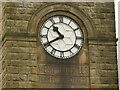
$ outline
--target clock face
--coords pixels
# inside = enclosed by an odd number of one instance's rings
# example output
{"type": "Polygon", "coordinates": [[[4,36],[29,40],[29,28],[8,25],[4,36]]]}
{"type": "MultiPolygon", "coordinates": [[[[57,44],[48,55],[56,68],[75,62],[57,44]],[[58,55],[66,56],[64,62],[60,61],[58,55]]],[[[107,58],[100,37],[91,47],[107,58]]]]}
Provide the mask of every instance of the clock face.
{"type": "Polygon", "coordinates": [[[64,59],[66,59],[72,57],[78,53],[82,46],[83,42],[83,35],[81,30],[80,29],[80,28],[76,22],[70,18],[65,16],[54,16],[49,18],[44,22],[44,23],[41,28],[40,33],[40,39],[43,46],[46,51],[51,55],[57,58],[64,59]]]}

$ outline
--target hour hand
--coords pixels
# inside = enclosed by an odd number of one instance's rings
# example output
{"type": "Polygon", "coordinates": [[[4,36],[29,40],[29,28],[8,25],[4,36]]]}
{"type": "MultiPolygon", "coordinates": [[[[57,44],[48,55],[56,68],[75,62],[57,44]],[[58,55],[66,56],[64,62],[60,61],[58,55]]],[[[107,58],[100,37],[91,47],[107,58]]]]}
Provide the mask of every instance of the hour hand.
{"type": "Polygon", "coordinates": [[[53,26],[53,31],[58,33],[59,36],[64,36],[58,31],[58,27],[53,26]]]}
{"type": "Polygon", "coordinates": [[[53,26],[53,31],[57,32],[58,31],[58,27],[53,26]]]}

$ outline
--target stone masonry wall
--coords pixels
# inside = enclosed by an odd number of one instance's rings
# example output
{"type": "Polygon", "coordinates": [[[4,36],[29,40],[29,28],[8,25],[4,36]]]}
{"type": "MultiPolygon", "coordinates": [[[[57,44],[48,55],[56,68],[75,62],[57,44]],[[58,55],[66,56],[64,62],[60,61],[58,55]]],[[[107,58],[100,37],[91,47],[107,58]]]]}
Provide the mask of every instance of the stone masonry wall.
{"type": "MultiPolygon", "coordinates": [[[[36,87],[34,83],[35,82],[37,81],[37,52],[36,48],[37,46],[37,39],[35,35],[30,35],[27,33],[28,31],[27,27],[33,13],[35,13],[37,9],[41,7],[43,5],[48,4],[46,3],[40,2],[42,3],[34,2],[7,2],[5,3],[4,12],[5,23],[4,27],[5,29],[4,31],[5,33],[3,37],[3,47],[2,45],[3,53],[3,74],[3,78],[2,76],[3,82],[3,86],[1,87],[18,88],[29,88],[36,87]]],[[[104,88],[102,87],[111,88],[115,88],[118,86],[117,83],[117,64],[116,59],[117,61],[116,54],[116,49],[115,26],[114,7],[114,3],[112,2],[101,3],[99,2],[82,2],[78,3],[75,3],[76,5],[77,6],[91,18],[93,23],[95,27],[95,37],[89,41],[89,51],[90,71],[90,87],[93,88],[99,88],[97,87],[104,88]]],[[[1,24],[1,20],[0,18],[0,22],[1,24]]],[[[0,58],[0,62],[1,64],[1,60],[0,58]]],[[[1,33],[1,28],[0,31],[1,33]]]]}
{"type": "Polygon", "coordinates": [[[2,20],[3,22],[2,18],[2,14],[3,6],[1,2],[0,3],[0,90],[1,90],[2,86],[2,20]]]}
{"type": "Polygon", "coordinates": [[[36,68],[37,60],[36,62],[37,57],[36,52],[36,37],[28,37],[26,34],[27,30],[27,26],[33,11],[37,9],[31,8],[33,7],[32,3],[7,3],[5,4],[4,15],[6,19],[5,22],[6,35],[4,35],[9,37],[4,37],[4,47],[3,45],[5,56],[4,61],[7,62],[6,68],[8,73],[5,78],[6,78],[5,82],[3,82],[3,87],[7,87],[22,88],[29,87],[30,89],[31,85],[32,87],[31,82],[35,82],[37,78],[36,77],[36,68]],[[28,10],[28,12],[25,11],[28,10]],[[6,54],[8,55],[5,55],[6,54]]]}
{"type": "Polygon", "coordinates": [[[90,44],[89,43],[89,47],[90,65],[90,72],[91,88],[107,88],[105,87],[113,88],[111,87],[116,88],[117,86],[118,81],[117,74],[117,60],[116,49],[115,28],[115,24],[114,7],[114,3],[97,3],[93,5],[93,8],[91,5],[90,9],[91,8],[89,11],[86,12],[89,12],[89,16],[91,17],[94,22],[96,29],[96,41],[90,44]]]}
{"type": "Polygon", "coordinates": [[[89,9],[84,10],[87,12],[94,22],[96,29],[96,41],[93,41],[90,45],[89,43],[89,47],[90,65],[90,72],[91,88],[105,88],[107,87],[112,88],[112,87],[116,88],[117,86],[118,81],[117,74],[117,61],[116,50],[115,29],[115,24],[114,7],[114,3],[95,3],[91,5],[87,5],[89,6],[89,9]]]}

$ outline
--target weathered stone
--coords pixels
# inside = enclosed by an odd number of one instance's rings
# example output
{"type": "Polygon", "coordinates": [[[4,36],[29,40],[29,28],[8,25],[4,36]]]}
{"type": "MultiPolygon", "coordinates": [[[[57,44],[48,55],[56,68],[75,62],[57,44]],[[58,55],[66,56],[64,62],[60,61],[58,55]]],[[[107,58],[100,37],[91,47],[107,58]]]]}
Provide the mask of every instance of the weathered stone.
{"type": "Polygon", "coordinates": [[[112,52],[110,51],[116,51],[116,46],[107,46],[106,48],[106,45],[89,45],[90,49],[91,52],[93,50],[98,51],[96,50],[101,51],[105,51],[103,52],[107,51],[110,52],[108,51],[112,52]]]}
{"type": "Polygon", "coordinates": [[[13,74],[18,74],[20,69],[19,67],[12,66],[8,66],[10,67],[7,67],[7,72],[13,74]]]}
{"type": "Polygon", "coordinates": [[[20,54],[16,53],[8,53],[6,59],[19,60],[26,60],[30,59],[31,55],[30,55],[26,53],[18,53],[20,54]]]}
{"type": "Polygon", "coordinates": [[[117,68],[116,64],[106,64],[102,63],[104,64],[91,63],[90,67],[91,66],[90,68],[93,69],[106,70],[116,70],[117,68]]]}
{"type": "Polygon", "coordinates": [[[7,41],[5,44],[6,47],[32,47],[30,48],[34,47],[33,48],[37,46],[36,42],[31,42],[19,41],[21,42],[15,41],[7,41]]]}
{"type": "Polygon", "coordinates": [[[109,8],[114,8],[114,3],[106,2],[108,3],[104,3],[104,7],[109,8]]]}
{"type": "Polygon", "coordinates": [[[99,25],[100,23],[101,25],[101,20],[99,19],[94,19],[94,23],[99,25]]]}
{"type": "Polygon", "coordinates": [[[90,5],[93,6],[94,6],[94,3],[90,2],[91,3],[84,2],[80,2],[82,3],[75,3],[78,4],[80,6],[86,6],[86,7],[90,5]]]}
{"type": "Polygon", "coordinates": [[[91,77],[95,77],[93,76],[98,77],[108,77],[106,76],[113,77],[117,77],[117,70],[102,70],[96,69],[98,70],[92,69],[91,69],[90,73],[91,77]]]}
{"type": "Polygon", "coordinates": [[[7,81],[6,84],[7,87],[12,88],[19,88],[19,82],[17,81],[7,81]]]}
{"type": "Polygon", "coordinates": [[[32,14],[36,11],[35,7],[34,9],[28,8],[27,9],[25,13],[28,14],[32,14]]]}
{"type": "Polygon", "coordinates": [[[105,88],[106,90],[108,87],[112,89],[113,90],[117,90],[118,86],[117,84],[91,84],[91,88],[93,88],[92,90],[94,90],[94,88],[99,88],[101,89],[105,88]]]}
{"type": "Polygon", "coordinates": [[[91,60],[89,61],[92,63],[97,63],[102,64],[100,63],[112,64],[116,64],[118,62],[114,60],[117,58],[115,57],[90,57],[91,60]]]}
{"type": "Polygon", "coordinates": [[[8,14],[16,14],[17,10],[16,8],[12,7],[8,7],[4,9],[6,10],[4,12],[8,14]]]}
{"type": "Polygon", "coordinates": [[[17,12],[15,13],[20,14],[25,14],[26,10],[26,8],[17,8],[17,12]]]}
{"type": "Polygon", "coordinates": [[[28,76],[28,80],[34,82],[38,81],[37,75],[35,74],[29,74],[28,76]]]}
{"type": "Polygon", "coordinates": [[[27,29],[28,21],[23,21],[19,20],[17,21],[16,19],[15,24],[15,26],[18,27],[26,27],[27,29]]]}
{"type": "Polygon", "coordinates": [[[31,74],[37,74],[37,67],[31,67],[31,74]]]}
{"type": "Polygon", "coordinates": [[[19,72],[21,74],[29,74],[30,72],[30,67],[24,66],[26,67],[22,67],[21,65],[19,72]]]}
{"type": "Polygon", "coordinates": [[[5,25],[10,27],[14,27],[15,23],[14,20],[7,20],[5,24],[5,25]]]}
{"type": "Polygon", "coordinates": [[[36,54],[37,52],[36,48],[33,48],[29,47],[31,48],[27,47],[10,47],[6,50],[9,52],[14,53],[29,53],[31,51],[32,54],[36,54]]]}
{"type": "Polygon", "coordinates": [[[24,7],[29,8],[33,8],[34,3],[30,2],[25,2],[24,5],[24,7]]]}
{"type": "Polygon", "coordinates": [[[31,15],[21,14],[10,14],[12,15],[6,14],[6,18],[8,19],[15,20],[23,20],[27,21],[30,20],[31,15]]]}
{"type": "Polygon", "coordinates": [[[114,2],[107,2],[103,3],[97,2],[90,2],[64,3],[60,3],[38,2],[6,2],[2,12],[0,8],[0,32],[1,38],[0,42],[2,42],[2,50],[0,46],[2,53],[0,59],[0,72],[1,80],[3,85],[0,87],[17,88],[41,88],[45,87],[51,88],[55,87],[56,88],[65,88],[63,87],[74,88],[117,88],[117,64],[116,42],[115,25],[114,2]],[[43,21],[47,19],[48,14],[41,17],[45,12],[40,12],[45,10],[41,7],[48,7],[51,5],[49,14],[53,15],[53,14],[57,15],[57,9],[60,9],[54,7],[55,4],[59,6],[62,4],[60,12],[65,11],[64,14],[69,16],[78,22],[80,18],[81,19],[79,24],[84,34],[84,43],[82,49],[79,54],[75,56],[69,60],[58,60],[54,58],[44,51],[43,46],[42,48],[39,35],[39,31],[43,21]],[[31,25],[33,25],[32,31],[30,33],[29,26],[31,21],[33,21],[31,25]],[[47,66],[39,67],[43,64],[47,66]],[[79,11],[75,15],[76,10],[79,11]],[[36,21],[40,19],[39,23],[36,21]],[[83,68],[82,65],[87,66],[83,68]],[[36,28],[35,25],[39,25],[36,28]],[[68,12],[73,13],[72,15],[68,12]],[[90,24],[85,22],[90,22],[90,24]],[[33,18],[36,17],[36,19],[33,18]],[[74,9],[75,6],[75,11],[74,9]],[[51,11],[54,10],[56,11],[51,11]]]}
{"type": "Polygon", "coordinates": [[[46,2],[40,2],[42,3],[35,2],[34,4],[33,2],[33,7],[38,9],[39,8],[43,5],[45,5],[46,2]]]}
{"type": "Polygon", "coordinates": [[[97,7],[103,7],[104,5],[104,3],[101,3],[98,2],[94,3],[94,6],[97,7]]]}
{"type": "Polygon", "coordinates": [[[16,66],[16,67],[21,65],[24,66],[25,64],[23,60],[21,63],[21,60],[9,60],[8,63],[9,66],[16,66]]]}
{"type": "Polygon", "coordinates": [[[37,54],[29,54],[30,57],[28,57],[32,59],[30,60],[37,60],[37,54]]]}
{"type": "Polygon", "coordinates": [[[19,88],[29,88],[31,84],[30,82],[22,81],[23,82],[19,82],[19,88]]]}
{"type": "Polygon", "coordinates": [[[28,62],[27,60],[25,64],[28,66],[33,66],[33,67],[37,65],[37,62],[33,60],[29,60],[28,62]]]}
{"type": "Polygon", "coordinates": [[[7,78],[8,78],[9,81],[19,81],[20,80],[19,75],[20,74],[8,74],[7,78]]]}
{"type": "Polygon", "coordinates": [[[25,53],[26,51],[26,47],[10,47],[8,50],[8,52],[17,53],[25,53]]]}
{"type": "Polygon", "coordinates": [[[114,13],[108,14],[110,13],[106,14],[105,13],[105,17],[109,19],[115,19],[115,14],[114,13]]]}
{"type": "Polygon", "coordinates": [[[115,25],[115,21],[107,19],[103,19],[102,21],[101,19],[101,23],[106,26],[107,25],[115,25]]]}
{"type": "Polygon", "coordinates": [[[91,84],[117,84],[117,78],[115,77],[91,77],[91,84]]]}
{"type": "Polygon", "coordinates": [[[10,3],[5,3],[5,6],[8,7],[23,7],[23,4],[25,3],[20,2],[16,2],[12,3],[14,2],[8,2],[10,3]]]}
{"type": "Polygon", "coordinates": [[[90,54],[95,56],[98,57],[115,57],[116,56],[116,52],[112,51],[114,52],[110,51],[112,52],[104,51],[105,52],[101,51],[90,51],[90,54]]]}
{"type": "Polygon", "coordinates": [[[26,74],[19,74],[19,78],[20,80],[18,81],[27,81],[28,79],[28,75],[26,74]]]}
{"type": "Polygon", "coordinates": [[[2,89],[2,74],[0,72],[0,89],[2,89]]]}

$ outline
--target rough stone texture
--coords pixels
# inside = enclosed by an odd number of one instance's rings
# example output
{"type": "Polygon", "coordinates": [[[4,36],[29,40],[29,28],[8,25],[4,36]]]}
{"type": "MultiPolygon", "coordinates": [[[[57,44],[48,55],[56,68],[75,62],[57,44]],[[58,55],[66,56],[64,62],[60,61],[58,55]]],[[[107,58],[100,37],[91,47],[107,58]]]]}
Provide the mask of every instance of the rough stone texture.
{"type": "MultiPolygon", "coordinates": [[[[34,2],[7,2],[3,4],[5,4],[4,11],[4,19],[5,19],[3,23],[4,27],[3,26],[4,34],[2,44],[3,42],[2,51],[3,55],[2,57],[3,61],[2,65],[1,65],[1,58],[0,61],[0,65],[2,66],[2,70],[2,75],[0,71],[0,76],[3,76],[0,80],[2,79],[2,85],[1,87],[7,88],[5,87],[12,88],[31,88],[37,87],[41,86],[37,83],[36,83],[39,77],[37,75],[37,68],[38,70],[37,63],[37,38],[36,40],[37,35],[35,36],[31,36],[27,34],[28,30],[28,24],[31,19],[31,16],[42,6],[48,4],[46,3],[40,2],[42,3],[34,2]]],[[[95,35],[96,35],[92,40],[88,40],[89,54],[90,82],[90,88],[117,88],[118,86],[117,73],[116,42],[115,26],[114,7],[114,3],[112,2],[101,3],[99,2],[82,2],[78,3],[73,3],[83,11],[87,16],[91,18],[92,21],[95,26],[95,35]]],[[[1,31],[2,31],[1,22],[1,17],[0,19],[0,33],[1,31]]],[[[52,87],[50,84],[49,87],[52,87]]],[[[0,6],[1,8],[1,4],[0,2],[0,6]]],[[[0,37],[2,35],[1,32],[0,37]]],[[[43,87],[45,87],[44,84],[43,87]]],[[[1,72],[1,67],[0,70],[1,72]]]]}
{"type": "Polygon", "coordinates": [[[0,90],[2,89],[2,11],[3,11],[2,7],[2,3],[0,1],[0,90]]]}

